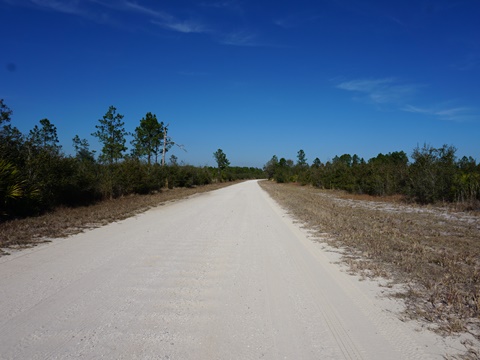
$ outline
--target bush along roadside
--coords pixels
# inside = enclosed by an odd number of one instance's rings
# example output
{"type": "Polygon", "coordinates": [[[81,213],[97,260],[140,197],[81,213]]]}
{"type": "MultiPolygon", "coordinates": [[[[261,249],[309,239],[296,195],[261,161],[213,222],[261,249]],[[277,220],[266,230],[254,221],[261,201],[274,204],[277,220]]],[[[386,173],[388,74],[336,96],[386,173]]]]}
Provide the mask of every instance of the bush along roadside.
{"type": "Polygon", "coordinates": [[[166,188],[183,187],[189,188],[214,182],[261,178],[265,176],[262,169],[229,166],[224,169],[222,178],[217,179],[217,169],[206,166],[202,167],[180,164],[173,154],[167,162],[164,155],[176,144],[167,134],[167,126],[157,120],[156,115],[148,112],[131,135],[124,129],[123,115],[119,114],[116,108],[111,106],[95,127],[96,131],[91,134],[97,138],[102,146],[101,152],[96,156],[95,151],[90,150],[88,141],[77,136],[72,139],[75,155],[67,155],[63,152],[57,134],[57,127],[48,119],[43,119],[26,135],[11,124],[12,112],[0,98],[0,222],[11,219],[38,215],[52,210],[58,207],[76,207],[135,194],[153,194],[166,188]],[[127,152],[126,139],[127,134],[133,136],[130,153],[127,152]]]}
{"type": "Polygon", "coordinates": [[[459,159],[456,156],[456,147],[444,145],[438,149],[425,144],[424,146],[413,149],[410,159],[405,152],[399,151],[379,155],[366,161],[356,155],[344,154],[324,163],[317,158],[308,166],[303,150],[298,151],[297,162],[274,156],[265,164],[264,169],[269,179],[273,179],[278,183],[296,182],[305,185],[309,184],[322,189],[332,189],[343,190],[353,193],[379,196],[402,195],[408,200],[422,204],[431,204],[439,202],[462,203],[466,209],[475,210],[480,209],[480,166],[474,158],[465,156],[459,159]]]}

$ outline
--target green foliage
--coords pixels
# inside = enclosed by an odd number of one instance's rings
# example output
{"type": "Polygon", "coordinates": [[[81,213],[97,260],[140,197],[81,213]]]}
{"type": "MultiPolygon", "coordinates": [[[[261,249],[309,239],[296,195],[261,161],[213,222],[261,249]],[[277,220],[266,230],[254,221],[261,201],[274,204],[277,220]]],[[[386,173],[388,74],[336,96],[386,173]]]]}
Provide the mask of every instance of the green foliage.
{"type": "Polygon", "coordinates": [[[61,147],[58,145],[59,141],[58,139],[56,126],[49,121],[47,118],[40,120],[41,127],[36,126],[31,130],[27,139],[30,146],[39,149],[50,152],[55,154],[59,152],[61,147]]]}
{"type": "Polygon", "coordinates": [[[16,207],[18,208],[22,200],[31,200],[37,197],[39,193],[37,189],[29,187],[24,179],[22,179],[20,172],[14,165],[4,160],[0,159],[0,216],[10,215],[11,210],[16,207]]]}
{"type": "Polygon", "coordinates": [[[222,175],[223,171],[229,167],[230,163],[222,149],[218,149],[213,155],[217,163],[218,175],[218,180],[221,181],[223,180],[222,175]]]}
{"type": "Polygon", "coordinates": [[[137,157],[147,157],[147,164],[151,164],[151,160],[154,155],[155,159],[155,163],[158,163],[158,156],[161,151],[165,128],[163,122],[159,123],[155,114],[148,112],[145,117],[140,120],[140,125],[135,128],[134,139],[132,142],[133,147],[132,154],[137,157]]]}
{"type": "Polygon", "coordinates": [[[378,156],[369,160],[368,163],[363,165],[360,172],[360,181],[357,188],[363,192],[372,195],[377,195],[381,196],[405,193],[407,180],[408,168],[408,157],[404,151],[385,154],[378,154],[378,156]]]}
{"type": "Polygon", "coordinates": [[[310,175],[309,166],[308,166],[305,152],[302,149],[298,151],[297,156],[297,163],[295,166],[295,171],[296,177],[295,181],[300,183],[303,186],[311,182],[310,177],[312,176],[310,175]]]}
{"type": "Polygon", "coordinates": [[[353,192],[377,195],[403,194],[418,202],[455,201],[467,202],[475,209],[480,203],[480,167],[473,158],[467,156],[457,161],[454,147],[445,145],[437,149],[429,146],[413,149],[411,164],[403,151],[379,155],[366,162],[356,155],[344,154],[324,164],[317,157],[309,167],[304,151],[297,152],[297,163],[289,159],[273,156],[262,169],[250,167],[232,167],[223,150],[219,149],[213,154],[218,167],[196,167],[189,165],[178,165],[178,157],[171,155],[169,166],[159,166],[157,156],[174,144],[165,134],[166,130],[153,113],[147,113],[135,130],[132,157],[124,156],[126,137],[122,115],[116,113],[116,108],[111,106],[92,135],[98,138],[103,147],[98,162],[89,147],[88,141],[77,136],[73,138],[75,156],[66,156],[61,151],[56,126],[47,119],[42,119],[26,136],[10,124],[12,112],[0,99],[0,206],[1,218],[34,215],[61,206],[87,205],[99,200],[129,195],[133,193],[144,194],[160,191],[166,187],[189,187],[207,184],[213,180],[226,181],[265,178],[274,179],[278,182],[297,182],[303,185],[310,184],[318,187],[347,190],[353,192]]]}
{"type": "Polygon", "coordinates": [[[436,149],[425,144],[421,149],[418,147],[413,150],[412,158],[414,161],[410,168],[409,185],[409,195],[415,200],[421,203],[432,203],[438,201],[453,201],[455,197],[454,188],[454,180],[457,170],[455,154],[456,150],[454,147],[445,145],[441,148],[436,149]]]}
{"type": "Polygon", "coordinates": [[[124,116],[116,112],[116,108],[114,106],[110,106],[107,112],[102,119],[99,119],[99,125],[94,126],[98,130],[91,135],[97,137],[101,144],[103,144],[100,160],[105,163],[110,164],[116,163],[123,158],[123,154],[127,149],[125,145],[127,133],[124,128],[124,123],[122,120],[124,116]]]}
{"type": "Polygon", "coordinates": [[[454,147],[445,145],[440,148],[435,148],[426,145],[422,148],[415,148],[412,154],[412,163],[410,163],[407,154],[401,151],[378,155],[367,162],[357,155],[344,154],[336,157],[324,164],[317,157],[309,168],[300,165],[305,153],[298,151],[299,162],[294,167],[292,161],[281,158],[278,162],[276,155],[263,167],[268,178],[272,178],[279,182],[297,182],[303,185],[308,184],[318,187],[329,189],[339,189],[351,192],[382,196],[399,194],[404,195],[419,203],[432,203],[440,201],[451,202],[455,201],[468,202],[473,207],[478,207],[480,199],[480,165],[477,165],[474,159],[465,157],[457,161],[454,147]]]}
{"type": "Polygon", "coordinates": [[[297,166],[305,167],[307,164],[306,154],[305,154],[304,150],[300,149],[297,154],[297,166]]]}
{"type": "Polygon", "coordinates": [[[273,179],[275,175],[277,169],[278,163],[279,162],[277,156],[275,155],[273,155],[271,159],[271,160],[268,161],[263,168],[266,175],[268,179],[273,179]]]}
{"type": "Polygon", "coordinates": [[[87,140],[85,139],[80,139],[78,135],[74,135],[76,136],[72,139],[74,148],[75,150],[76,158],[80,160],[81,161],[93,162],[95,161],[94,156],[94,152],[89,150],[89,144],[87,140]]]}
{"type": "MultiPolygon", "coordinates": [[[[3,218],[33,215],[47,211],[59,206],[72,206],[87,205],[100,200],[136,194],[145,194],[160,191],[165,187],[189,187],[209,184],[215,176],[216,169],[205,167],[196,167],[189,165],[178,165],[178,160],[173,154],[170,158],[171,166],[160,166],[157,161],[157,156],[163,148],[164,132],[163,124],[156,121],[156,117],[149,112],[142,121],[136,132],[137,156],[123,157],[125,131],[123,128],[122,115],[116,114],[116,109],[111,107],[97,127],[95,134],[104,145],[99,163],[97,162],[87,140],[81,138],[77,135],[73,138],[74,156],[65,156],[60,150],[56,127],[47,119],[43,119],[25,136],[16,128],[9,124],[0,129],[0,214],[3,218]],[[151,134],[156,134],[156,140],[152,140],[151,134]]],[[[229,162],[224,154],[220,156],[224,179],[231,180],[263,177],[263,170],[254,168],[229,167],[229,162]]],[[[9,122],[11,111],[5,110],[4,122],[9,122]]],[[[167,139],[166,150],[174,144],[167,139]]]]}
{"type": "Polygon", "coordinates": [[[208,168],[202,168],[196,167],[189,165],[181,166],[177,166],[169,166],[168,168],[170,175],[169,185],[171,184],[175,187],[191,187],[208,184],[212,182],[211,174],[208,170],[208,168]]]}
{"type": "Polygon", "coordinates": [[[323,165],[318,157],[316,158],[315,158],[312,164],[312,168],[316,168],[317,169],[321,167],[323,165]]]}
{"type": "Polygon", "coordinates": [[[0,99],[0,125],[4,125],[3,124],[11,121],[12,110],[4,103],[4,99],[0,99]]]}
{"type": "Polygon", "coordinates": [[[229,167],[228,170],[228,177],[230,181],[238,180],[257,179],[261,179],[265,178],[265,174],[263,170],[258,168],[250,167],[229,167]]]}
{"type": "Polygon", "coordinates": [[[274,178],[276,182],[281,183],[291,182],[296,181],[295,177],[293,161],[289,159],[281,158],[278,163],[275,169],[275,173],[274,178]]]}

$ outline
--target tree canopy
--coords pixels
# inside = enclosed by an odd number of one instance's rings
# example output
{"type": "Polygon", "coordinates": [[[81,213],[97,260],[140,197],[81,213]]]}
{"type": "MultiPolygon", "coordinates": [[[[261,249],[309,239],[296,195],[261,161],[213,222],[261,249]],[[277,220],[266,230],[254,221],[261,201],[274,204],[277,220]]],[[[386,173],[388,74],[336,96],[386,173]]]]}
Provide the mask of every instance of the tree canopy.
{"type": "Polygon", "coordinates": [[[99,119],[99,124],[94,127],[98,130],[91,135],[97,137],[101,144],[103,145],[100,160],[109,164],[117,163],[119,159],[123,158],[123,154],[127,149],[125,145],[126,141],[126,135],[128,134],[124,128],[123,115],[119,114],[114,106],[110,106],[107,112],[102,119],[99,119]]]}
{"type": "Polygon", "coordinates": [[[149,165],[152,161],[152,157],[154,157],[155,163],[158,163],[158,156],[162,148],[163,140],[165,131],[163,122],[158,122],[156,115],[148,112],[145,117],[140,120],[140,125],[135,128],[134,137],[132,143],[133,147],[132,154],[139,157],[146,157],[149,165]]]}

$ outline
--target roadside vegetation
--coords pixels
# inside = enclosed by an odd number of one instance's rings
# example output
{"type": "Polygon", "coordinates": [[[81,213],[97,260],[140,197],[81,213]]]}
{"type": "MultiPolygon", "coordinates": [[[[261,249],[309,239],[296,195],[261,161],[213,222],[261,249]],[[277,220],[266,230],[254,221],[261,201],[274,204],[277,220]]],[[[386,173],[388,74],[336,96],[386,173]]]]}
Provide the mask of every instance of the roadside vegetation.
{"type": "MultiPolygon", "coordinates": [[[[42,215],[59,208],[72,208],[92,205],[102,201],[127,197],[133,194],[154,194],[166,189],[195,187],[219,182],[259,178],[264,176],[262,169],[250,167],[230,167],[226,156],[217,168],[204,166],[200,167],[179,163],[178,158],[173,155],[166,161],[166,155],[173,146],[184,147],[174,142],[168,134],[169,125],[158,121],[156,115],[149,112],[140,120],[134,132],[130,134],[125,130],[123,117],[114,106],[110,106],[104,116],[99,119],[92,134],[102,146],[99,155],[91,150],[87,139],[81,139],[77,134],[72,140],[76,154],[68,155],[63,152],[57,134],[57,127],[48,119],[42,119],[25,135],[16,127],[12,125],[12,111],[0,98],[0,224],[16,219],[42,215]],[[130,150],[127,146],[127,138],[129,134],[132,138],[130,150]]],[[[3,230],[0,245],[6,243],[3,230]]]]}
{"type": "Polygon", "coordinates": [[[166,155],[173,146],[184,147],[174,142],[168,134],[169,125],[158,121],[156,115],[149,112],[142,118],[132,134],[128,134],[124,127],[123,117],[114,106],[110,106],[104,116],[99,119],[92,136],[96,137],[102,146],[99,155],[90,149],[88,140],[82,139],[77,135],[72,139],[75,154],[67,155],[62,150],[55,125],[45,118],[25,135],[11,124],[13,111],[0,98],[0,250],[0,255],[12,248],[29,246],[47,239],[64,236],[113,221],[119,220],[167,201],[218,188],[232,181],[265,177],[263,170],[251,167],[232,167],[221,149],[211,155],[217,160],[218,167],[198,167],[180,163],[174,154],[166,161],[166,155]],[[130,151],[127,146],[127,135],[132,135],[130,151]],[[216,153],[221,153],[222,157],[218,159],[216,153]]]}
{"type": "Polygon", "coordinates": [[[344,154],[324,163],[316,157],[309,166],[304,150],[298,150],[296,162],[275,156],[265,165],[264,169],[269,179],[273,179],[279,183],[287,183],[292,182],[304,185],[312,185],[318,188],[344,190],[353,194],[364,194],[380,196],[402,195],[406,200],[422,204],[431,204],[442,202],[460,205],[465,209],[475,210],[480,208],[480,166],[473,157],[456,158],[456,147],[445,145],[439,148],[425,145],[412,150],[411,161],[403,150],[379,155],[366,161],[356,155],[344,154]]]}
{"type": "Polygon", "coordinates": [[[296,218],[315,231],[318,239],[340,249],[346,262],[353,273],[366,277],[382,277],[391,280],[391,285],[400,283],[403,290],[392,294],[405,300],[406,306],[405,316],[426,321],[432,329],[447,335],[467,331],[477,340],[465,343],[468,351],[464,358],[474,359],[479,357],[478,345],[480,340],[480,212],[456,212],[450,208],[407,204],[397,196],[384,197],[358,196],[339,191],[325,190],[297,184],[284,184],[271,181],[262,181],[261,186],[296,218]]]}

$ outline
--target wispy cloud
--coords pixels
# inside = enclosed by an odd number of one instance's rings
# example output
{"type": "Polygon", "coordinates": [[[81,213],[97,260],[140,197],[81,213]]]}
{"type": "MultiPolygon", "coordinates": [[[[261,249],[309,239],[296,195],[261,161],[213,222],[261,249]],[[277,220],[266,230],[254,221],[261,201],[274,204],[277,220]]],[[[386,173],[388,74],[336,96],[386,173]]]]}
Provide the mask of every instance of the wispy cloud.
{"type": "Polygon", "coordinates": [[[382,79],[360,79],[341,82],[336,87],[340,89],[350,91],[356,93],[356,99],[365,100],[377,104],[400,103],[404,102],[415,93],[419,89],[420,85],[403,83],[393,78],[384,78],[382,79]]]}
{"type": "Polygon", "coordinates": [[[92,8],[91,4],[101,4],[101,0],[25,0],[0,0],[2,2],[12,6],[23,7],[27,8],[60,13],[79,17],[99,23],[106,24],[115,25],[115,22],[110,15],[105,9],[92,8]]]}
{"type": "Polygon", "coordinates": [[[125,1],[124,3],[127,10],[135,11],[135,12],[144,14],[153,17],[151,23],[162,27],[169,30],[184,33],[203,33],[210,32],[209,28],[202,24],[196,21],[188,20],[181,20],[174,16],[168,13],[148,8],[135,2],[125,1]]]}
{"type": "Polygon", "coordinates": [[[228,34],[224,34],[219,38],[219,42],[225,45],[242,46],[262,46],[256,42],[256,35],[250,32],[246,31],[238,31],[228,34]]]}
{"type": "Polygon", "coordinates": [[[202,24],[191,21],[181,21],[177,20],[173,21],[165,21],[151,20],[151,24],[152,23],[159,26],[169,30],[184,33],[207,33],[212,31],[202,24]]]}
{"type": "Polygon", "coordinates": [[[133,13],[145,16],[150,18],[150,23],[154,24],[168,30],[183,33],[203,33],[210,32],[209,28],[200,22],[189,19],[180,19],[170,13],[145,6],[137,2],[126,0],[120,0],[116,1],[110,0],[18,0],[14,1],[10,0],[1,0],[9,5],[16,6],[34,7],[62,13],[74,15],[98,22],[104,22],[114,16],[116,11],[117,16],[122,13],[129,14],[133,13]]]}
{"type": "Polygon", "coordinates": [[[310,23],[315,22],[322,18],[322,16],[314,14],[304,11],[305,12],[291,14],[287,16],[281,18],[277,18],[273,20],[273,24],[284,29],[291,29],[303,26],[310,23]]]}
{"type": "Polygon", "coordinates": [[[102,9],[93,9],[89,4],[101,2],[98,0],[84,0],[86,1],[78,0],[18,0],[14,1],[10,0],[3,0],[8,4],[16,6],[30,7],[76,16],[99,23],[112,25],[116,23],[107,12],[102,9]]]}
{"type": "Polygon", "coordinates": [[[165,18],[169,19],[173,17],[172,16],[166,13],[151,9],[134,2],[124,1],[124,3],[123,3],[127,9],[131,10],[148,15],[159,18],[165,18]]]}
{"type": "Polygon", "coordinates": [[[354,99],[367,102],[376,105],[383,105],[393,107],[399,110],[412,113],[422,114],[434,117],[441,120],[462,122],[463,121],[476,121],[480,120],[480,113],[475,108],[463,106],[451,106],[452,102],[428,107],[411,105],[411,100],[414,94],[418,93],[420,89],[425,87],[424,85],[405,83],[393,78],[382,78],[378,79],[359,79],[341,82],[336,85],[336,88],[348,91],[355,93],[354,99]]]}
{"type": "Polygon", "coordinates": [[[47,8],[54,11],[71,14],[80,15],[84,15],[87,13],[82,9],[80,7],[78,1],[69,1],[47,0],[31,0],[31,3],[40,7],[47,8]]]}
{"type": "MultiPolygon", "coordinates": [[[[223,45],[259,47],[274,47],[274,45],[259,42],[256,34],[246,27],[242,30],[232,31],[232,24],[224,21],[222,29],[218,21],[215,26],[201,17],[209,15],[198,13],[198,18],[184,18],[173,12],[165,11],[155,2],[148,6],[140,0],[0,0],[12,6],[19,6],[40,8],[65,14],[70,14],[101,23],[109,23],[116,26],[120,26],[130,20],[128,28],[130,30],[136,26],[151,24],[168,31],[186,34],[207,34],[216,42],[223,45]],[[142,22],[133,22],[132,16],[143,17],[142,22]]],[[[210,1],[206,0],[195,6],[215,8],[221,11],[228,11],[237,13],[243,13],[241,0],[214,0],[210,1]]]]}
{"type": "Polygon", "coordinates": [[[462,122],[465,121],[474,121],[480,119],[480,115],[476,109],[467,107],[444,107],[438,106],[427,108],[410,105],[407,105],[401,109],[407,112],[423,114],[433,116],[443,120],[462,122]]]}
{"type": "Polygon", "coordinates": [[[231,10],[237,12],[243,13],[242,8],[239,1],[237,0],[223,0],[221,1],[204,1],[200,3],[200,6],[213,8],[222,9],[226,9],[231,10]]]}

